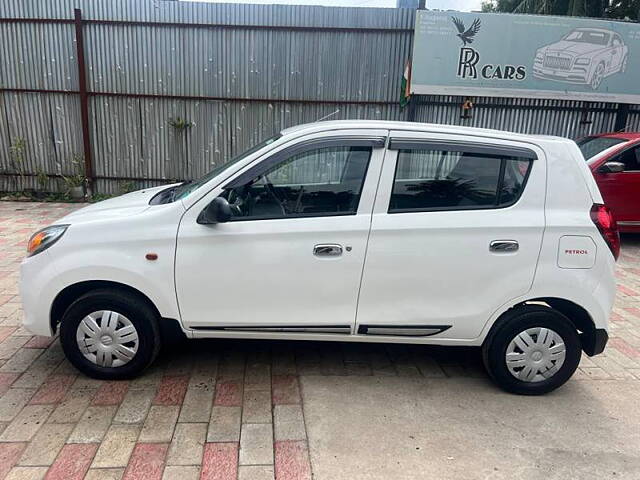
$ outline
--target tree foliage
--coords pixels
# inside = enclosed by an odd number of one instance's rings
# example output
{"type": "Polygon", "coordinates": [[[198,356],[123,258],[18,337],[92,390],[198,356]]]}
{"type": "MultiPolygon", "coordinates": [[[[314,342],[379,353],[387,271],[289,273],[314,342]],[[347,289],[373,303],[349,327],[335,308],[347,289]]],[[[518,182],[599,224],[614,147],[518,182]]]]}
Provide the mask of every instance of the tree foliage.
{"type": "Polygon", "coordinates": [[[640,0],[488,0],[482,3],[482,12],[500,12],[574,16],[639,20],[640,0]]]}

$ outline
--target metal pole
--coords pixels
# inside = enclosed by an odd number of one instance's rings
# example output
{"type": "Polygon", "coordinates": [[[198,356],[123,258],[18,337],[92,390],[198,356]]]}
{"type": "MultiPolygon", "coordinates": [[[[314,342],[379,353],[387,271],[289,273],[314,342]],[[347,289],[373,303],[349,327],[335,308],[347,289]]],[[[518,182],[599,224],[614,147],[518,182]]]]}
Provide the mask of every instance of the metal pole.
{"type": "Polygon", "coordinates": [[[88,101],[89,97],[87,88],[86,71],[84,48],[83,29],[82,13],[80,9],[74,9],[74,17],[76,44],[79,86],[82,132],[83,141],[85,176],[87,180],[89,191],[92,191],[94,176],[91,149],[91,144],[89,122],[89,110],[88,101]]]}
{"type": "Polygon", "coordinates": [[[618,104],[618,107],[616,113],[614,128],[614,132],[621,132],[626,130],[627,122],[629,111],[629,104],[618,104]]]}

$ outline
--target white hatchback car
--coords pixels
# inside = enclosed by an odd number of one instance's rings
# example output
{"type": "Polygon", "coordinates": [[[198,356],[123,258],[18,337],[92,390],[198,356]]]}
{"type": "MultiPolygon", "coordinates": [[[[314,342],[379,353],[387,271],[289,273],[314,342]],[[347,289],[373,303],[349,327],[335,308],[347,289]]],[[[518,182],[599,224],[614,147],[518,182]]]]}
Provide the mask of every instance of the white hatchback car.
{"type": "Polygon", "coordinates": [[[182,331],[188,338],[247,338],[387,342],[482,347],[486,368],[498,385],[511,392],[540,395],[566,383],[577,367],[583,349],[589,356],[602,352],[607,341],[608,318],[615,294],[614,267],[620,246],[616,225],[576,144],[570,140],[459,127],[385,121],[340,121],[308,124],[286,130],[194,182],[142,190],[80,209],[32,236],[22,267],[21,289],[27,329],[38,335],[53,335],[58,329],[65,355],[82,372],[96,378],[116,379],[136,376],[156,358],[163,336],[182,331]]]}

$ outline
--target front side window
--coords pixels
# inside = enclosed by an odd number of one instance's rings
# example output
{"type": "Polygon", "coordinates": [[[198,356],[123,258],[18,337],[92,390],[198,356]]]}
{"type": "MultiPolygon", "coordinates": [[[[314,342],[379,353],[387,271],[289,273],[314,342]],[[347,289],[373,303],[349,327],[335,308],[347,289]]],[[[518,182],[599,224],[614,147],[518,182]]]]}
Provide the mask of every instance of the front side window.
{"type": "Polygon", "coordinates": [[[521,194],[532,164],[531,159],[511,156],[463,151],[432,149],[398,150],[396,172],[389,207],[389,213],[395,213],[416,211],[457,210],[504,207],[515,203],[521,194]]]}
{"type": "Polygon", "coordinates": [[[372,149],[371,147],[337,147],[315,148],[290,156],[249,181],[225,190],[222,196],[226,198],[232,209],[232,221],[247,220],[342,215],[356,214],[372,149]]]}
{"type": "Polygon", "coordinates": [[[632,171],[640,171],[640,147],[636,147],[634,148],[630,148],[622,153],[618,156],[611,161],[622,162],[625,166],[625,172],[632,171]]]}

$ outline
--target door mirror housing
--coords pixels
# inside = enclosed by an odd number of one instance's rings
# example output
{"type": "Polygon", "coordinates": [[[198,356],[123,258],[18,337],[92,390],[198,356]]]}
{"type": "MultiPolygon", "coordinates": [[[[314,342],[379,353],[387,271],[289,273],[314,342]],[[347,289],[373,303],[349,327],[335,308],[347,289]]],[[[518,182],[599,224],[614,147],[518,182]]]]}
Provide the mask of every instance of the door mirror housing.
{"type": "Polygon", "coordinates": [[[228,222],[232,215],[231,208],[227,200],[222,197],[216,197],[200,214],[197,219],[197,223],[205,225],[228,222]]]}
{"type": "Polygon", "coordinates": [[[603,164],[598,170],[601,173],[619,173],[625,171],[625,164],[621,162],[614,161],[610,161],[603,164]]]}

